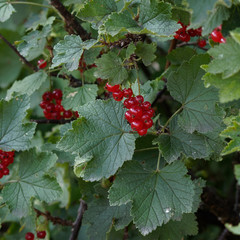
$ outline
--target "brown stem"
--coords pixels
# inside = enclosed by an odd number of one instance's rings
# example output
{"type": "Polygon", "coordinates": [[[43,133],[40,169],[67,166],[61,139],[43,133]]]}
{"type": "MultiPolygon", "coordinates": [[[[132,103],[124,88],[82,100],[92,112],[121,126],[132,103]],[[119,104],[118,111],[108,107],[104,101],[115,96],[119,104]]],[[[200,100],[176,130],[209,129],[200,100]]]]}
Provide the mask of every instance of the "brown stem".
{"type": "Polygon", "coordinates": [[[54,225],[59,224],[57,225],[68,226],[73,226],[73,222],[69,220],[65,220],[60,218],[61,217],[56,217],[50,216],[52,215],[48,212],[43,212],[35,208],[34,209],[37,215],[37,217],[42,216],[44,216],[47,220],[51,221],[54,225]]]}
{"type": "Polygon", "coordinates": [[[81,227],[82,223],[82,220],[84,212],[87,210],[87,205],[85,201],[81,199],[80,201],[80,205],[78,210],[78,214],[76,219],[74,223],[73,224],[72,232],[70,237],[69,240],[77,240],[79,231],[81,227]]]}
{"type": "Polygon", "coordinates": [[[27,60],[26,58],[21,55],[14,45],[12,45],[1,33],[0,35],[0,39],[1,39],[15,52],[20,58],[24,64],[25,64],[35,72],[38,71],[38,68],[33,65],[28,61],[27,60]]]}
{"type": "Polygon", "coordinates": [[[59,13],[61,14],[65,21],[66,25],[66,31],[70,34],[76,34],[78,35],[84,40],[90,39],[90,36],[87,32],[79,23],[76,17],[71,14],[59,0],[51,0],[51,5],[58,10],[59,13]]]}
{"type": "Polygon", "coordinates": [[[191,46],[195,46],[205,51],[208,51],[208,49],[203,47],[199,47],[197,42],[190,42],[192,43],[187,42],[183,42],[179,44],[178,43],[176,47],[191,46]]]}
{"type": "Polygon", "coordinates": [[[127,240],[129,236],[128,231],[128,226],[124,228],[124,231],[123,240],[127,240]]]}
{"type": "Polygon", "coordinates": [[[74,118],[70,118],[72,119],[63,119],[57,120],[41,119],[30,119],[31,122],[35,122],[39,124],[62,124],[69,123],[74,120],[77,120],[74,118]]]}

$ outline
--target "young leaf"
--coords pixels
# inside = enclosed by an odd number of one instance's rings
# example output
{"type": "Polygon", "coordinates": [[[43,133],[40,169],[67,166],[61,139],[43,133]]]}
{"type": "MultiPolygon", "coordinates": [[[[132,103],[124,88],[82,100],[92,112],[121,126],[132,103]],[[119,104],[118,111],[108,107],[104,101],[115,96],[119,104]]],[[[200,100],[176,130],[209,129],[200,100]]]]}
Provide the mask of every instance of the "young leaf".
{"type": "Polygon", "coordinates": [[[135,139],[134,135],[129,133],[130,128],[124,117],[124,109],[122,103],[115,102],[114,100],[104,101],[96,100],[98,101],[90,102],[79,108],[78,111],[85,119],[79,119],[73,122],[73,128],[67,132],[58,144],[58,147],[62,150],[74,153],[78,153],[82,157],[86,154],[92,154],[93,156],[92,160],[87,163],[84,172],[84,179],[91,181],[99,180],[103,177],[107,178],[114,174],[125,161],[133,159],[132,158],[135,146],[135,139]]]}
{"type": "Polygon", "coordinates": [[[160,135],[157,139],[154,140],[154,143],[158,143],[163,156],[168,163],[170,163],[177,160],[181,155],[182,152],[186,157],[190,157],[194,159],[207,157],[209,154],[207,150],[207,149],[204,137],[199,134],[195,133],[191,134],[185,131],[181,128],[179,126],[177,123],[177,118],[175,118],[171,121],[169,129],[170,130],[170,134],[164,134],[160,135]]]}
{"type": "Polygon", "coordinates": [[[212,87],[205,88],[202,80],[201,79],[204,73],[204,72],[200,67],[203,63],[207,63],[209,61],[209,57],[206,55],[199,55],[193,57],[189,62],[185,62],[180,66],[176,72],[171,73],[168,79],[167,87],[170,92],[172,97],[174,98],[182,104],[182,112],[178,115],[180,115],[178,121],[182,128],[187,132],[192,133],[196,130],[202,133],[205,133],[213,130],[220,125],[223,117],[221,112],[216,110],[215,106],[218,99],[218,93],[216,89],[212,87]]]}
{"type": "Polygon", "coordinates": [[[81,106],[91,101],[93,101],[96,99],[98,88],[96,84],[85,84],[84,86],[77,88],[66,88],[64,92],[63,97],[62,105],[63,105],[65,109],[70,109],[77,110],[79,106],[81,106]]]}
{"type": "Polygon", "coordinates": [[[20,158],[19,170],[17,175],[13,176],[15,181],[9,183],[4,187],[3,192],[3,197],[10,210],[20,218],[27,215],[30,207],[31,206],[30,202],[32,198],[36,198],[42,201],[51,202],[58,199],[61,195],[61,189],[56,180],[52,177],[45,175],[48,169],[50,169],[55,163],[58,157],[54,154],[44,152],[38,153],[35,148],[31,150],[21,153],[20,158]]]}
{"type": "Polygon", "coordinates": [[[187,170],[182,162],[178,161],[161,169],[159,172],[144,169],[140,164],[134,161],[126,162],[114,181],[109,193],[110,205],[115,206],[125,204],[130,201],[132,202],[131,214],[133,217],[133,221],[143,235],[147,235],[161,225],[168,222],[174,215],[180,215],[184,213],[190,213],[192,209],[194,193],[194,184],[186,174],[187,170]]]}
{"type": "Polygon", "coordinates": [[[230,125],[223,131],[222,130],[221,136],[226,138],[230,138],[231,139],[228,143],[228,144],[224,149],[222,152],[222,155],[226,155],[237,151],[240,151],[240,138],[239,134],[240,130],[240,118],[239,116],[232,120],[232,121],[230,125]]]}
{"type": "Polygon", "coordinates": [[[97,29],[111,13],[117,11],[117,7],[115,1],[113,0],[93,0],[91,1],[87,1],[84,5],[79,12],[77,16],[81,19],[92,23],[94,28],[96,28],[97,29]]]}
{"type": "Polygon", "coordinates": [[[128,76],[128,75],[127,71],[123,65],[121,58],[117,56],[117,54],[113,52],[109,52],[109,53],[102,55],[103,56],[95,61],[95,62],[97,66],[95,73],[95,77],[104,79],[108,79],[111,85],[112,84],[113,85],[122,83],[128,76]]]}
{"type": "Polygon", "coordinates": [[[32,94],[41,87],[42,84],[47,80],[48,76],[45,72],[46,71],[39,71],[37,72],[30,75],[29,75],[22,80],[20,81],[15,81],[13,85],[12,85],[10,89],[8,89],[6,98],[9,99],[12,97],[13,93],[15,93],[14,96],[27,94],[28,95],[30,96],[32,94]]]}
{"type": "Polygon", "coordinates": [[[32,138],[35,131],[36,123],[23,123],[26,116],[26,111],[30,108],[29,97],[24,95],[19,97],[18,97],[9,101],[1,100],[0,103],[0,120],[1,124],[0,133],[0,149],[6,151],[17,150],[27,150],[30,145],[30,141],[32,138]]]}
{"type": "Polygon", "coordinates": [[[211,85],[219,89],[219,99],[221,103],[231,102],[231,101],[240,99],[240,80],[239,82],[240,77],[240,73],[238,73],[226,79],[224,79],[222,78],[222,74],[216,74],[206,73],[203,77],[202,79],[205,81],[205,86],[207,86],[211,85]]]}
{"type": "Polygon", "coordinates": [[[65,64],[65,67],[70,71],[76,70],[78,68],[80,59],[84,49],[90,49],[97,41],[92,39],[84,42],[81,40],[80,36],[72,35],[66,35],[63,40],[59,41],[54,47],[55,52],[54,57],[52,60],[52,64],[51,68],[57,67],[61,64],[65,64]]]}
{"type": "Polygon", "coordinates": [[[206,71],[210,73],[215,74],[221,73],[223,79],[226,79],[232,76],[240,71],[240,65],[238,64],[240,60],[240,44],[235,41],[231,38],[227,38],[226,43],[224,44],[220,44],[220,45],[210,49],[208,52],[213,58],[213,59],[205,69],[206,71]]]}
{"type": "Polygon", "coordinates": [[[9,19],[13,12],[15,12],[15,10],[11,4],[9,2],[1,0],[0,3],[0,22],[4,22],[9,19]]]}

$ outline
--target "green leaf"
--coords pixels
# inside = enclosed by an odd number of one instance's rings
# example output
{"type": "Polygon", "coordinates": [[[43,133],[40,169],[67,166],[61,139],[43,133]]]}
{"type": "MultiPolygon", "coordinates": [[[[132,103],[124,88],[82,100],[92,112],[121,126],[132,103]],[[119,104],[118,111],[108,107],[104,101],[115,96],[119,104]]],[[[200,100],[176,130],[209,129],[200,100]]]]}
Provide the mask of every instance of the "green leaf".
{"type": "Polygon", "coordinates": [[[136,45],[136,49],[135,52],[137,56],[141,57],[144,64],[146,66],[150,65],[152,62],[156,57],[156,55],[154,54],[156,50],[156,44],[152,43],[153,44],[147,44],[142,42],[138,42],[136,45]]]}
{"type": "Polygon", "coordinates": [[[113,85],[122,83],[128,76],[128,72],[127,71],[123,65],[121,58],[117,56],[117,54],[113,52],[109,52],[109,53],[102,55],[103,56],[95,61],[97,67],[95,71],[95,77],[104,79],[108,79],[111,85],[112,84],[113,85]]]}
{"type": "Polygon", "coordinates": [[[79,61],[84,50],[85,49],[90,49],[97,41],[92,39],[84,42],[81,40],[80,36],[74,35],[66,35],[63,40],[59,41],[54,47],[54,57],[52,60],[52,64],[51,68],[57,67],[61,64],[65,64],[65,66],[67,70],[72,71],[78,69],[79,61]]]}
{"type": "Polygon", "coordinates": [[[221,103],[224,103],[240,99],[240,73],[238,73],[226,79],[224,79],[222,78],[222,74],[216,74],[206,73],[203,77],[202,79],[205,81],[205,86],[207,86],[207,87],[211,85],[219,89],[219,99],[221,103]]]}
{"type": "Polygon", "coordinates": [[[146,237],[143,239],[150,240],[156,239],[163,240],[182,240],[185,236],[190,235],[196,235],[198,232],[198,223],[197,223],[195,215],[190,213],[191,214],[183,214],[182,220],[178,221],[170,221],[166,224],[161,227],[158,227],[157,230],[150,234],[146,237]]]}
{"type": "Polygon", "coordinates": [[[62,106],[63,105],[65,109],[72,109],[76,111],[78,108],[78,107],[83,105],[91,101],[93,101],[96,99],[98,88],[96,84],[85,84],[84,86],[77,88],[65,88],[63,96],[62,106]]]}
{"type": "Polygon", "coordinates": [[[107,178],[114,174],[117,170],[125,161],[133,159],[132,158],[135,146],[135,138],[133,134],[127,133],[131,130],[124,117],[124,113],[125,111],[122,104],[113,100],[105,101],[96,100],[98,101],[90,102],[79,108],[78,111],[85,119],[79,119],[73,122],[73,129],[66,132],[66,133],[57,146],[62,150],[74,153],[79,153],[80,157],[82,157],[86,154],[91,154],[93,157],[91,161],[87,162],[84,172],[84,179],[91,181],[99,180],[103,177],[107,178]]]}
{"type": "Polygon", "coordinates": [[[41,70],[37,72],[30,75],[29,75],[22,80],[20,81],[15,81],[13,85],[12,85],[10,89],[8,89],[6,98],[9,99],[12,97],[13,93],[17,93],[13,96],[28,94],[26,95],[31,95],[42,86],[43,83],[47,80],[48,76],[44,71],[41,70]]]}
{"type": "Polygon", "coordinates": [[[225,138],[229,138],[231,139],[228,143],[228,144],[224,149],[222,152],[222,155],[226,155],[237,151],[240,151],[240,118],[239,116],[235,118],[234,118],[229,126],[223,131],[222,130],[221,136],[225,138]]]}
{"type": "Polygon", "coordinates": [[[154,143],[158,143],[163,156],[168,163],[170,163],[177,160],[181,155],[182,152],[186,157],[190,157],[194,159],[207,157],[209,153],[208,154],[207,149],[204,137],[196,133],[191,134],[185,131],[181,128],[179,126],[177,123],[177,119],[176,117],[170,122],[169,131],[170,129],[170,134],[164,134],[160,135],[157,139],[154,140],[154,143]]]}
{"type": "Polygon", "coordinates": [[[79,12],[77,16],[81,19],[92,23],[94,28],[96,28],[97,29],[111,13],[117,11],[117,7],[115,1],[113,0],[93,0],[91,1],[87,1],[83,7],[79,12]]]}
{"type": "Polygon", "coordinates": [[[207,19],[208,12],[212,10],[214,6],[217,1],[218,0],[203,0],[199,1],[191,0],[187,0],[188,4],[189,2],[189,6],[193,11],[191,21],[191,27],[194,28],[202,26],[203,22],[207,19]]]}
{"type": "Polygon", "coordinates": [[[230,15],[230,12],[228,8],[224,5],[220,3],[218,4],[217,4],[215,8],[209,13],[207,18],[203,26],[203,28],[202,35],[205,36],[212,32],[214,28],[215,28],[222,24],[223,21],[228,19],[230,15]]]}
{"type": "Polygon", "coordinates": [[[174,215],[180,215],[184,213],[191,213],[194,194],[194,185],[188,176],[186,176],[187,170],[182,162],[178,161],[161,169],[160,171],[152,171],[144,169],[140,164],[134,161],[130,162],[126,162],[117,176],[109,192],[110,205],[121,205],[131,201],[132,203],[131,215],[133,216],[133,222],[143,235],[147,235],[161,225],[168,222],[174,215]]]}
{"type": "Polygon", "coordinates": [[[46,37],[50,34],[51,28],[51,27],[49,24],[42,29],[42,31],[34,31],[30,32],[30,33],[22,38],[23,40],[23,42],[19,44],[18,49],[18,50],[22,56],[23,56],[29,61],[30,61],[36,58],[41,55],[43,51],[46,44],[46,37]]]}
{"type": "Polygon", "coordinates": [[[208,52],[213,58],[213,59],[206,68],[205,70],[210,73],[215,74],[222,73],[222,78],[225,79],[230,77],[237,73],[240,69],[240,65],[238,64],[240,60],[240,44],[236,42],[232,39],[231,38],[227,38],[227,40],[225,44],[220,44],[220,45],[210,49],[208,52]]]}
{"type": "Polygon", "coordinates": [[[30,145],[30,141],[32,138],[35,131],[36,123],[25,123],[26,111],[30,108],[29,99],[26,95],[24,96],[18,97],[9,101],[1,100],[0,103],[0,120],[1,124],[0,133],[0,149],[5,151],[18,150],[16,151],[23,150],[27,150],[30,145]]]}
{"type": "Polygon", "coordinates": [[[179,29],[180,25],[175,22],[176,21],[171,20],[172,15],[171,12],[171,5],[167,3],[156,1],[158,0],[144,0],[146,1],[142,1],[140,7],[139,24],[150,33],[151,33],[158,36],[165,37],[174,35],[175,31],[179,29]]]}
{"type": "Polygon", "coordinates": [[[0,22],[4,22],[9,19],[13,12],[15,12],[15,10],[12,5],[8,2],[4,1],[1,0],[0,5],[0,22]]]}
{"type": "Polygon", "coordinates": [[[172,16],[173,20],[177,21],[181,21],[185,26],[189,25],[191,16],[190,11],[180,7],[173,7],[172,12],[173,18],[172,16]]]}
{"type": "Polygon", "coordinates": [[[53,167],[58,157],[54,154],[43,152],[40,153],[36,152],[36,149],[31,149],[31,150],[21,153],[20,158],[19,171],[14,177],[14,181],[6,185],[3,190],[3,197],[10,210],[20,218],[27,215],[31,205],[30,202],[32,198],[36,198],[42,201],[49,203],[53,201],[58,199],[61,195],[61,189],[58,184],[54,177],[46,176],[46,172],[49,168],[53,167]]]}
{"type": "Polygon", "coordinates": [[[231,224],[226,223],[225,226],[229,231],[235,235],[240,235],[240,224],[239,224],[235,226],[231,224]]]}
{"type": "Polygon", "coordinates": [[[235,41],[240,44],[240,28],[236,28],[235,30],[230,32],[230,34],[235,41]]]}
{"type": "Polygon", "coordinates": [[[126,52],[126,57],[127,59],[130,58],[131,55],[135,52],[136,48],[135,44],[131,42],[128,46],[126,52]]]}
{"type": "Polygon", "coordinates": [[[185,61],[189,61],[195,54],[196,56],[196,51],[194,49],[187,47],[183,48],[179,48],[175,49],[168,54],[167,59],[172,63],[170,64],[176,65],[180,65],[185,61]]]}
{"type": "Polygon", "coordinates": [[[179,67],[177,71],[170,74],[167,85],[169,91],[172,97],[182,104],[182,111],[179,115],[178,122],[185,131],[192,133],[196,130],[202,133],[212,131],[219,126],[222,120],[222,113],[216,109],[216,103],[218,99],[218,93],[216,89],[212,87],[205,88],[202,80],[201,79],[204,73],[204,71],[199,67],[203,64],[209,62],[209,57],[206,55],[197,55],[192,58],[189,62],[185,62],[179,67]]]}
{"type": "Polygon", "coordinates": [[[236,179],[238,183],[239,186],[240,184],[240,164],[235,164],[234,167],[234,174],[236,179]]]}
{"type": "Polygon", "coordinates": [[[131,222],[130,211],[131,204],[130,206],[130,204],[119,206],[110,206],[107,198],[100,197],[99,199],[96,199],[88,205],[88,209],[84,214],[83,220],[83,224],[88,224],[87,232],[90,240],[104,240],[106,239],[106,235],[111,228],[112,225],[114,225],[115,229],[118,230],[122,229],[126,226],[131,222]]]}

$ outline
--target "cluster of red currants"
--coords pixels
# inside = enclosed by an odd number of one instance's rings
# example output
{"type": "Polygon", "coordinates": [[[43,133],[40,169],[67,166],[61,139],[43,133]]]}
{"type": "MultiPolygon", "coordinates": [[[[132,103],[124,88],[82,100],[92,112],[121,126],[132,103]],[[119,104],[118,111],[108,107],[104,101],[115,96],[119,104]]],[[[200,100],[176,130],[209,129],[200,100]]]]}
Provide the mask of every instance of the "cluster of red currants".
{"type": "Polygon", "coordinates": [[[3,176],[8,175],[9,175],[9,171],[8,166],[14,162],[14,151],[4,152],[6,151],[0,150],[0,180],[3,176]]]}
{"type": "Polygon", "coordinates": [[[178,30],[176,32],[174,36],[174,38],[181,41],[186,42],[190,41],[191,37],[195,37],[197,36],[199,37],[198,42],[198,46],[200,47],[204,47],[206,45],[206,41],[207,40],[199,38],[202,36],[202,27],[195,29],[191,29],[187,30],[187,28],[188,26],[183,24],[180,20],[178,23],[181,24],[182,27],[178,30]]]}
{"type": "Polygon", "coordinates": [[[222,26],[220,24],[220,26],[214,29],[210,35],[211,39],[215,42],[220,43],[226,43],[226,40],[223,36],[221,30],[222,30],[222,26]]]}
{"type": "Polygon", "coordinates": [[[42,100],[40,104],[40,107],[45,110],[43,110],[44,115],[46,118],[47,119],[54,119],[58,120],[63,119],[67,119],[73,117],[78,118],[79,116],[77,111],[75,112],[70,111],[72,110],[65,110],[63,106],[61,105],[62,97],[62,92],[60,89],[56,89],[52,92],[48,91],[43,94],[42,96],[42,100]]]}
{"type": "MultiPolygon", "coordinates": [[[[40,239],[44,239],[46,236],[46,231],[37,231],[37,238],[40,239]]],[[[35,237],[33,233],[31,232],[27,232],[25,235],[25,239],[28,240],[34,240],[35,237]]]]}
{"type": "Polygon", "coordinates": [[[117,101],[121,101],[124,97],[126,98],[124,101],[124,106],[129,110],[125,113],[125,117],[127,120],[131,125],[132,130],[137,131],[140,136],[146,135],[148,130],[148,129],[152,127],[153,123],[152,117],[154,116],[154,111],[151,107],[151,103],[147,101],[144,102],[144,99],[142,95],[138,95],[135,97],[133,97],[133,92],[131,88],[120,90],[120,85],[116,85],[112,86],[107,83],[106,85],[106,89],[110,92],[112,92],[113,98],[117,101]]]}

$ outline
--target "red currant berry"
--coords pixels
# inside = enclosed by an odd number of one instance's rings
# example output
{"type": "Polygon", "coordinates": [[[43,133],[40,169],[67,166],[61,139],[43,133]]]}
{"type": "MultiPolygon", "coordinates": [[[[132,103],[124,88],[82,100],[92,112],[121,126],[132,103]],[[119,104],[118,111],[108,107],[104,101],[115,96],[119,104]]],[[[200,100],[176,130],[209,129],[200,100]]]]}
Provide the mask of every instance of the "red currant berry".
{"type": "Polygon", "coordinates": [[[197,31],[193,29],[189,29],[187,32],[191,37],[195,37],[197,35],[197,31]]]}
{"type": "Polygon", "coordinates": [[[126,121],[127,120],[130,124],[133,120],[132,115],[130,112],[131,111],[127,111],[125,114],[126,121]]]}
{"type": "Polygon", "coordinates": [[[196,36],[202,36],[202,27],[200,27],[196,29],[195,28],[196,36]]]}
{"type": "Polygon", "coordinates": [[[37,233],[37,237],[40,239],[44,239],[46,236],[46,231],[38,231],[37,233]]]}
{"type": "Polygon", "coordinates": [[[1,170],[0,171],[0,179],[4,176],[1,170]]]}
{"type": "Polygon", "coordinates": [[[143,115],[143,111],[141,107],[137,106],[134,106],[130,108],[129,112],[131,113],[133,119],[134,118],[139,118],[143,115]]]}
{"type": "Polygon", "coordinates": [[[58,99],[57,101],[56,99],[56,104],[61,105],[62,99],[58,99]]]}
{"type": "Polygon", "coordinates": [[[223,37],[221,32],[217,30],[215,30],[211,33],[211,37],[214,42],[216,42],[220,43],[220,42],[223,37]]]}
{"type": "Polygon", "coordinates": [[[4,170],[2,171],[3,175],[9,175],[9,169],[8,168],[4,168],[6,169],[2,169],[4,170]]]}
{"type": "Polygon", "coordinates": [[[146,135],[148,130],[145,128],[138,130],[138,134],[141,136],[146,135]]]}
{"type": "Polygon", "coordinates": [[[52,94],[53,94],[53,98],[56,100],[61,100],[62,98],[62,91],[59,89],[55,89],[52,94]]]}
{"type": "Polygon", "coordinates": [[[155,111],[151,108],[150,109],[146,111],[146,115],[147,113],[150,117],[151,118],[155,115],[155,111]]]}
{"type": "Polygon", "coordinates": [[[226,40],[223,36],[220,40],[220,43],[226,43],[226,40]]]}
{"type": "Polygon", "coordinates": [[[75,110],[74,114],[77,119],[79,117],[79,113],[76,111],[75,110]]]}
{"type": "Polygon", "coordinates": [[[198,46],[202,48],[206,46],[206,40],[202,39],[199,39],[198,42],[198,46]]]}
{"type": "Polygon", "coordinates": [[[144,101],[144,99],[142,95],[137,95],[135,98],[136,100],[139,104],[140,106],[144,101]]]}
{"type": "Polygon", "coordinates": [[[153,120],[150,118],[144,120],[144,125],[147,129],[152,127],[153,123],[153,120]]]}
{"type": "Polygon", "coordinates": [[[107,91],[112,92],[117,92],[115,91],[119,90],[120,86],[119,84],[117,85],[113,85],[113,86],[108,83],[107,83],[105,87],[107,91]]]}
{"type": "Polygon", "coordinates": [[[55,107],[55,111],[58,112],[63,112],[64,110],[63,106],[58,104],[56,104],[55,107]]]}
{"type": "Polygon", "coordinates": [[[71,118],[72,116],[73,115],[71,110],[67,110],[63,112],[63,117],[66,118],[71,118]]]}
{"type": "Polygon", "coordinates": [[[182,42],[186,42],[190,41],[190,35],[189,35],[185,32],[184,34],[180,34],[179,36],[179,40],[184,41],[182,42]]]}
{"type": "Polygon", "coordinates": [[[114,100],[119,101],[121,101],[123,98],[123,94],[124,96],[123,91],[119,90],[118,90],[114,92],[113,91],[113,96],[114,100]]]}
{"type": "Polygon", "coordinates": [[[49,112],[45,109],[44,108],[43,112],[46,119],[51,119],[51,112],[49,112]]]}
{"type": "Polygon", "coordinates": [[[141,106],[143,109],[143,110],[147,111],[147,110],[151,109],[151,103],[147,101],[143,102],[141,106]]]}
{"type": "Polygon", "coordinates": [[[130,107],[132,107],[138,105],[138,103],[135,97],[131,97],[128,99],[128,103],[130,107]]]}
{"type": "Polygon", "coordinates": [[[144,124],[143,123],[141,120],[134,120],[131,124],[131,126],[132,130],[136,131],[140,131],[139,130],[143,129],[144,124]]]}
{"type": "Polygon", "coordinates": [[[53,96],[51,92],[45,92],[42,96],[43,101],[50,102],[53,98],[53,96]]]}
{"type": "Polygon", "coordinates": [[[126,89],[123,90],[123,95],[125,98],[129,98],[132,97],[133,93],[132,89],[130,88],[126,89]]]}
{"type": "Polygon", "coordinates": [[[48,103],[45,108],[46,111],[49,112],[53,112],[55,109],[55,105],[52,103],[48,103]]]}
{"type": "Polygon", "coordinates": [[[43,59],[39,59],[41,60],[38,60],[38,67],[41,69],[45,68],[47,66],[47,62],[43,59]]]}
{"type": "Polygon", "coordinates": [[[123,103],[126,108],[129,109],[131,108],[131,105],[129,103],[129,99],[124,100],[124,103],[123,103]]]}
{"type": "Polygon", "coordinates": [[[34,234],[31,232],[27,232],[25,236],[25,239],[28,240],[34,240],[34,234]]]}

